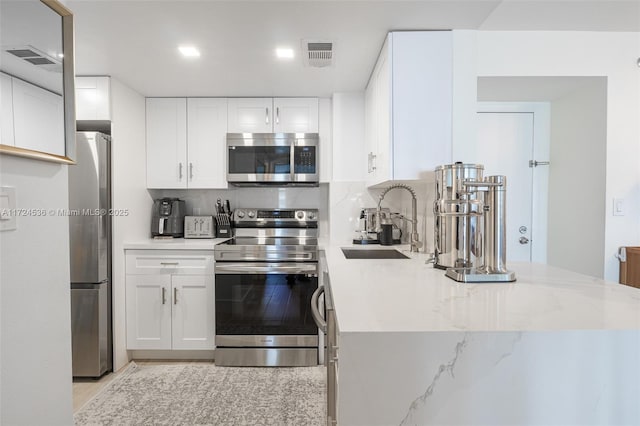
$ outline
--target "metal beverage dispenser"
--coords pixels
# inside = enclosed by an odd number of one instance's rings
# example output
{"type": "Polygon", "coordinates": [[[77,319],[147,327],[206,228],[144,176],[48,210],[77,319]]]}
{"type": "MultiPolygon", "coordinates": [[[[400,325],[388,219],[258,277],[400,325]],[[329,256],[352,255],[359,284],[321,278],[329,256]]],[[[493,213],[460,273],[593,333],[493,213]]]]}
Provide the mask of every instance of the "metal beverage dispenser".
{"type": "Polygon", "coordinates": [[[439,166],[436,170],[436,200],[434,208],[435,218],[435,266],[447,270],[445,275],[459,282],[511,282],[516,280],[515,273],[506,269],[506,177],[498,175],[482,178],[483,165],[456,163],[451,165],[439,166]]]}
{"type": "Polygon", "coordinates": [[[435,267],[442,269],[454,267],[470,267],[482,265],[483,249],[482,235],[483,223],[482,201],[474,187],[468,188],[464,186],[464,181],[482,181],[484,166],[474,164],[464,164],[459,162],[454,164],[438,166],[435,171],[436,179],[436,199],[434,207],[435,219],[435,267]]]}

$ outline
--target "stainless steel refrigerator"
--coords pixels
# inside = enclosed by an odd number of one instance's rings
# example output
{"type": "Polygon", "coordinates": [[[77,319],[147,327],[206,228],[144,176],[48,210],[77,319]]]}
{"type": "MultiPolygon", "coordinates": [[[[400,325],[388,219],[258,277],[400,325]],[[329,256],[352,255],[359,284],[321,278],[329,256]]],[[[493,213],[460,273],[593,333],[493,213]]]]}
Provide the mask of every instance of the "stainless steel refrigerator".
{"type": "Polygon", "coordinates": [[[72,369],[74,377],[98,377],[112,370],[111,281],[111,136],[96,132],[78,132],[76,136],[76,147],[77,164],[69,167],[69,215],[70,237],[72,349],[72,369]]]}

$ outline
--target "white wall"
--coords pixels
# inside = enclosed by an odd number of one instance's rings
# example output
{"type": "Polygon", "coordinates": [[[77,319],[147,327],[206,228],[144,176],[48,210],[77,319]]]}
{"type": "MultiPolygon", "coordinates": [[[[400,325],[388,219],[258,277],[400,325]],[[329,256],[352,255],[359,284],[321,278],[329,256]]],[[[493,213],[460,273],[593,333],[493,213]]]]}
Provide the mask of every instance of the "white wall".
{"type": "Polygon", "coordinates": [[[114,210],[128,210],[128,216],[113,216],[113,269],[112,274],[113,288],[114,370],[118,370],[128,362],[126,346],[125,301],[125,262],[123,242],[149,238],[152,200],[146,188],[145,115],[145,97],[111,77],[112,119],[112,201],[114,210]]]}
{"type": "Polygon", "coordinates": [[[604,271],[604,263],[605,231],[604,227],[606,212],[605,194],[606,123],[606,79],[600,78],[591,84],[553,101],[551,105],[551,141],[549,178],[548,255],[548,264],[602,278],[604,271]]]}
{"type": "Polygon", "coordinates": [[[333,166],[333,182],[363,181],[366,177],[366,148],[367,144],[365,140],[365,99],[364,92],[349,92],[347,93],[334,93],[332,99],[333,115],[332,119],[333,127],[333,154],[332,158],[333,166]]]}
{"type": "Polygon", "coordinates": [[[640,209],[640,143],[640,95],[640,76],[636,62],[640,54],[640,38],[637,33],[573,32],[508,32],[482,31],[477,33],[478,49],[477,75],[481,76],[602,76],[608,78],[607,99],[606,204],[612,202],[613,198],[625,198],[627,211],[625,216],[613,216],[610,210],[606,212],[605,219],[604,267],[604,278],[617,282],[619,265],[615,255],[619,246],[636,245],[640,235],[638,216],[640,209]]]}
{"type": "Polygon", "coordinates": [[[8,156],[0,155],[0,185],[14,187],[16,194],[16,209],[43,209],[45,216],[17,216],[17,230],[0,232],[0,358],[2,362],[0,366],[0,424],[13,425],[68,425],[73,423],[72,405],[71,334],[70,303],[69,233],[68,217],[49,212],[68,208],[68,166],[8,156]]]}

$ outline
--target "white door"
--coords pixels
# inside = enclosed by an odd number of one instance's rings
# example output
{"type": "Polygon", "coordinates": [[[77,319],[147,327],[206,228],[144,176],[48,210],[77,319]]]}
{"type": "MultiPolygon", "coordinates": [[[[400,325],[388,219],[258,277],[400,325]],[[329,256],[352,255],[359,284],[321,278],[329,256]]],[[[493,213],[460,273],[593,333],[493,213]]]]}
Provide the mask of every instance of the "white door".
{"type": "Polygon", "coordinates": [[[173,275],[172,280],[172,349],[214,349],[215,322],[214,309],[214,275],[173,275]]]}
{"type": "Polygon", "coordinates": [[[548,126],[548,104],[491,104],[481,105],[478,115],[478,138],[474,162],[485,165],[484,176],[495,175],[505,175],[507,179],[507,189],[506,212],[507,261],[525,261],[546,262],[546,230],[548,166],[530,167],[529,160],[547,161],[549,153],[548,126]]]}
{"type": "Polygon", "coordinates": [[[228,133],[271,133],[273,130],[273,103],[272,98],[228,98],[228,133]]]}
{"type": "Polygon", "coordinates": [[[484,176],[493,175],[505,175],[507,180],[506,218],[507,250],[507,261],[531,261],[531,236],[530,232],[532,223],[531,208],[532,168],[528,167],[528,162],[531,158],[533,150],[533,113],[478,113],[478,143],[480,148],[479,161],[485,168],[484,176]]]}
{"type": "Polygon", "coordinates": [[[226,151],[227,115],[227,98],[188,98],[187,103],[187,115],[188,119],[187,130],[188,139],[187,144],[188,161],[187,170],[188,188],[227,188],[226,173],[226,151]]]}
{"type": "Polygon", "coordinates": [[[273,119],[273,131],[276,133],[318,133],[319,126],[318,123],[318,98],[275,98],[273,101],[274,114],[273,119]]]}
{"type": "Polygon", "coordinates": [[[161,275],[126,275],[126,317],[127,339],[127,349],[171,349],[171,274],[161,275]]]}
{"type": "Polygon", "coordinates": [[[186,98],[146,98],[146,121],[147,187],[165,189],[187,187],[187,133],[186,98]]]}

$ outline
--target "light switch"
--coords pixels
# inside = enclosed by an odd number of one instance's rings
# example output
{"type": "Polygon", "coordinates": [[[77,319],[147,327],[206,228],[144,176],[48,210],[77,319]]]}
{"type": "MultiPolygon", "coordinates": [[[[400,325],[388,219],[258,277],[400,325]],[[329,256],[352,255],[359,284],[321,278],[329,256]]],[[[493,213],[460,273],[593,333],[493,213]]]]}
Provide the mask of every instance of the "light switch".
{"type": "Polygon", "coordinates": [[[625,210],[624,199],[622,198],[614,198],[613,201],[613,215],[616,216],[624,216],[625,214],[625,210]]]}
{"type": "Polygon", "coordinates": [[[0,231],[12,230],[16,230],[15,201],[15,188],[11,187],[0,187],[0,231]]]}

